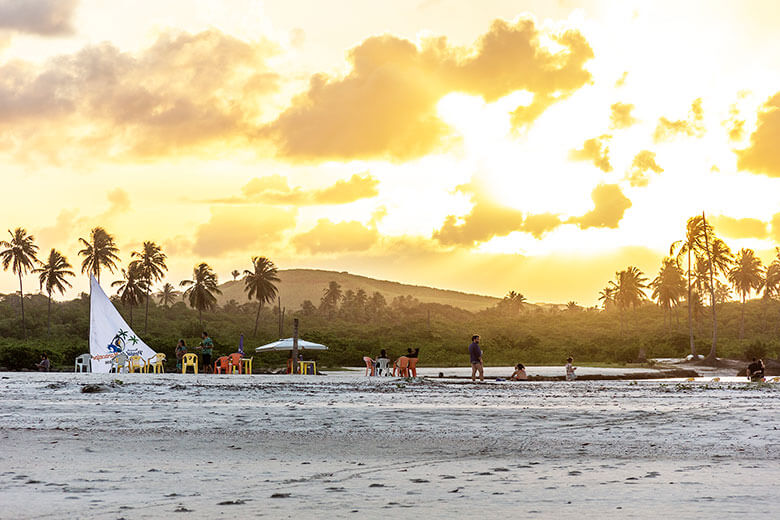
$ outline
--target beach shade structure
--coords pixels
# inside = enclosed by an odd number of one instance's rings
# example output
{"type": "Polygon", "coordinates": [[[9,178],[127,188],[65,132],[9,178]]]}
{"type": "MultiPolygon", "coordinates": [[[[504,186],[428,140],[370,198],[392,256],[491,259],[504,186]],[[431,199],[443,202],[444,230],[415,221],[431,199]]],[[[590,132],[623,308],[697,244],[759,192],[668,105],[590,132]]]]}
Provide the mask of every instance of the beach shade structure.
{"type": "MultiPolygon", "coordinates": [[[[256,352],[283,351],[293,351],[293,338],[286,338],[255,348],[256,352]]],[[[319,351],[328,350],[328,346],[299,339],[298,342],[298,349],[304,351],[308,350],[313,351],[319,351]]]]}

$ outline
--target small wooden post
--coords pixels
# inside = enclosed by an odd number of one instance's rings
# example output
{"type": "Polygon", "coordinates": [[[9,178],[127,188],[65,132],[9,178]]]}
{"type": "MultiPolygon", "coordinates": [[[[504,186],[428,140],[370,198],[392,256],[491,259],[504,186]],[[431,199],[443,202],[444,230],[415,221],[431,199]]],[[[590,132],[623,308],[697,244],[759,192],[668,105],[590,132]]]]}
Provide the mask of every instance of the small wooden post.
{"type": "Polygon", "coordinates": [[[293,362],[293,373],[296,373],[296,368],[298,365],[298,343],[299,325],[299,321],[297,317],[293,321],[293,348],[292,352],[293,362]]]}

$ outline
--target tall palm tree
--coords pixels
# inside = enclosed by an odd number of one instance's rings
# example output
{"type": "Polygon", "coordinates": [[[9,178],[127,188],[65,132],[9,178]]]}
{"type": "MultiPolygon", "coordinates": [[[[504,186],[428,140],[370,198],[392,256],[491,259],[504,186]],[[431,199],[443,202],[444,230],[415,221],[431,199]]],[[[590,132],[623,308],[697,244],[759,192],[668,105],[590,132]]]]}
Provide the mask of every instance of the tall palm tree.
{"type": "Polygon", "coordinates": [[[156,295],[158,297],[160,304],[166,307],[169,305],[172,305],[181,294],[179,291],[175,290],[175,287],[171,284],[166,282],[161,289],[156,295]]]}
{"type": "Polygon", "coordinates": [[[162,251],[161,247],[150,241],[144,241],[141,252],[132,252],[130,257],[138,259],[133,263],[137,263],[146,282],[146,305],[145,314],[144,333],[147,333],[149,301],[152,283],[162,279],[167,268],[165,261],[167,257],[162,251]]]}
{"type": "Polygon", "coordinates": [[[78,239],[85,247],[77,253],[81,256],[85,256],[81,266],[81,272],[91,274],[95,276],[99,283],[100,279],[101,268],[106,267],[112,274],[117,267],[119,249],[115,244],[113,236],[108,233],[101,227],[97,227],[91,230],[89,241],[83,238],[78,239]]]}
{"type": "Polygon", "coordinates": [[[702,219],[705,223],[704,228],[705,250],[707,255],[707,259],[709,272],[709,288],[711,304],[712,326],[712,342],[710,351],[705,361],[714,362],[716,359],[716,353],[718,332],[717,311],[716,313],[718,299],[717,296],[719,280],[715,277],[722,273],[727,273],[733,259],[730,249],[724,241],[714,236],[714,230],[707,224],[703,212],[702,219]]]}
{"type": "Polygon", "coordinates": [[[648,299],[644,291],[647,287],[647,280],[641,270],[634,266],[630,266],[625,269],[616,273],[616,281],[611,282],[615,292],[615,301],[620,312],[621,334],[623,330],[623,311],[631,307],[635,308],[643,301],[648,299]]]}
{"type": "Polygon", "coordinates": [[[133,307],[140,304],[148,290],[149,283],[139,262],[131,262],[128,266],[128,270],[122,269],[122,273],[123,279],[116,281],[111,284],[112,287],[118,287],[117,292],[123,305],[128,305],[130,309],[130,326],[133,327],[133,307]]]}
{"type": "Polygon", "coordinates": [[[605,311],[609,310],[614,307],[615,303],[615,289],[611,281],[599,294],[598,300],[602,302],[602,306],[605,311]]]}
{"type": "Polygon", "coordinates": [[[258,304],[253,337],[256,336],[261,309],[264,303],[269,303],[273,301],[277,294],[277,287],[273,284],[280,281],[277,275],[277,269],[273,262],[267,258],[255,256],[251,258],[252,264],[252,270],[244,270],[244,289],[248,294],[249,301],[254,298],[258,300],[258,304]]]}
{"type": "Polygon", "coordinates": [[[691,353],[695,358],[697,355],[694,340],[691,299],[692,291],[692,279],[691,275],[692,265],[692,256],[697,257],[701,255],[705,248],[704,240],[706,223],[703,217],[697,216],[688,219],[686,226],[686,235],[684,239],[674,242],[670,247],[670,256],[675,257],[678,263],[682,257],[687,255],[687,276],[688,288],[687,293],[689,333],[689,341],[691,353]]]}
{"type": "Polygon", "coordinates": [[[218,280],[217,276],[211,267],[205,263],[201,263],[193,269],[193,279],[179,282],[181,287],[188,287],[184,292],[183,296],[188,299],[190,306],[198,310],[200,325],[203,326],[202,317],[203,310],[211,310],[215,308],[218,303],[214,294],[222,294],[218,287],[218,280]]]}
{"type": "Polygon", "coordinates": [[[61,294],[65,292],[65,286],[72,287],[72,284],[65,279],[66,276],[74,277],[75,273],[69,269],[73,267],[62,254],[52,247],[47,262],[32,272],[39,274],[39,279],[41,290],[45,287],[48,295],[47,314],[47,335],[50,335],[50,322],[52,294],[55,290],[61,294]]]}
{"type": "Polygon", "coordinates": [[[685,293],[685,282],[684,275],[674,259],[668,257],[663,259],[662,264],[658,275],[649,285],[653,289],[652,298],[658,301],[659,306],[664,310],[664,318],[668,311],[669,319],[669,327],[671,332],[672,319],[672,315],[671,311],[673,306],[677,306],[685,293]]]}
{"type": "Polygon", "coordinates": [[[734,267],[728,273],[728,279],[734,286],[738,294],[740,294],[742,299],[740,329],[739,339],[743,339],[744,333],[744,307],[747,297],[753,289],[758,290],[762,286],[763,282],[762,276],[763,272],[763,267],[760,258],[756,257],[754,251],[750,249],[743,248],[737,254],[734,267]]]}
{"type": "Polygon", "coordinates": [[[0,252],[0,259],[4,270],[8,270],[10,265],[13,273],[17,274],[19,278],[20,288],[21,317],[22,321],[23,335],[24,339],[27,340],[27,335],[24,311],[24,300],[22,278],[38,262],[37,257],[38,246],[34,242],[34,237],[28,234],[24,228],[17,228],[12,232],[8,230],[11,239],[8,241],[0,241],[0,247],[6,248],[0,252]]]}
{"type": "Polygon", "coordinates": [[[323,296],[321,299],[320,309],[329,317],[333,317],[337,309],[338,303],[342,299],[343,295],[340,284],[335,281],[331,281],[326,289],[323,290],[323,296]]]}

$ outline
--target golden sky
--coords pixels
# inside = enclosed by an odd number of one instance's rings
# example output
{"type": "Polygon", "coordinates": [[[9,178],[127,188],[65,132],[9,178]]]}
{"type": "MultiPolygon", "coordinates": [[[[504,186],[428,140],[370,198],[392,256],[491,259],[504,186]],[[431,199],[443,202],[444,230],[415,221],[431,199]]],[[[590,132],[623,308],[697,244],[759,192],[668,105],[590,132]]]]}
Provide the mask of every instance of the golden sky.
{"type": "MultiPolygon", "coordinates": [[[[173,283],[190,276],[193,264],[206,260],[225,281],[232,270],[249,268],[251,255],[269,256],[280,268],[307,267],[339,270],[380,278],[500,296],[515,289],[532,301],[595,303],[598,292],[616,271],[635,264],[653,278],[671,242],[682,238],[686,218],[704,211],[732,250],[751,246],[767,262],[780,242],[780,55],[780,12],[774,1],[603,2],[488,0],[307,1],[193,0],[0,0],[0,159],[3,189],[0,229],[24,227],[35,236],[43,258],[53,246],[79,265],[77,239],[100,225],[115,236],[125,263],[145,239],[164,245],[173,283]]],[[[0,291],[15,291],[16,278],[0,273],[0,291]]],[[[80,275],[75,290],[87,290],[86,280],[80,275]]],[[[25,288],[37,288],[31,276],[25,288]]]]}

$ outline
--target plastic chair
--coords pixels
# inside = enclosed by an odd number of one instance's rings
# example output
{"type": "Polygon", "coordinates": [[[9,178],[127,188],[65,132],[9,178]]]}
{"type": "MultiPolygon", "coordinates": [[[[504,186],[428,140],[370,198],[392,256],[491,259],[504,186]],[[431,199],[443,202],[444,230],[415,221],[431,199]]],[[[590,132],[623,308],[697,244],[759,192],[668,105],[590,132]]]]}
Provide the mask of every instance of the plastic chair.
{"type": "Polygon", "coordinates": [[[140,355],[134,355],[129,358],[128,373],[134,373],[137,369],[139,373],[143,372],[146,365],[146,363],[140,355]]]}
{"type": "Polygon", "coordinates": [[[372,358],[364,355],[363,359],[366,365],[366,374],[364,375],[368,376],[370,375],[373,376],[374,374],[374,363],[372,358]]]}
{"type": "Polygon", "coordinates": [[[187,367],[193,367],[193,374],[198,374],[198,358],[196,354],[192,353],[188,353],[183,355],[182,362],[182,374],[187,373],[187,367]]]}
{"type": "Polygon", "coordinates": [[[390,360],[386,358],[378,358],[376,366],[376,374],[379,376],[389,376],[391,372],[389,366],[390,360]]]}
{"type": "Polygon", "coordinates": [[[403,377],[408,377],[409,358],[405,356],[400,356],[396,361],[394,365],[393,375],[396,376],[396,368],[398,376],[403,377]]]}
{"type": "Polygon", "coordinates": [[[417,377],[416,366],[418,362],[418,358],[409,358],[409,364],[408,369],[411,374],[411,377],[417,377]]]}
{"type": "Polygon", "coordinates": [[[252,373],[252,365],[253,357],[242,357],[241,361],[243,368],[243,373],[246,374],[251,375],[252,373]]]}
{"type": "Polygon", "coordinates": [[[243,356],[241,353],[233,353],[228,356],[228,373],[235,373],[236,368],[239,374],[243,373],[242,368],[241,360],[243,356]]]}
{"type": "Polygon", "coordinates": [[[221,356],[215,360],[214,365],[214,371],[219,374],[228,373],[229,360],[228,356],[221,356]]]}
{"type": "Polygon", "coordinates": [[[77,356],[75,360],[74,372],[91,372],[91,355],[87,353],[77,356]]]}
{"type": "Polygon", "coordinates": [[[119,353],[111,359],[111,363],[110,372],[119,373],[123,369],[127,370],[126,362],[128,362],[128,358],[126,354],[122,353],[119,353]]]}
{"type": "Polygon", "coordinates": [[[299,361],[299,374],[317,375],[316,365],[316,361],[299,361]]]}
{"type": "Polygon", "coordinates": [[[151,357],[147,361],[146,368],[146,372],[149,372],[150,367],[153,373],[164,373],[164,362],[166,359],[166,355],[163,353],[158,353],[151,357]]]}

